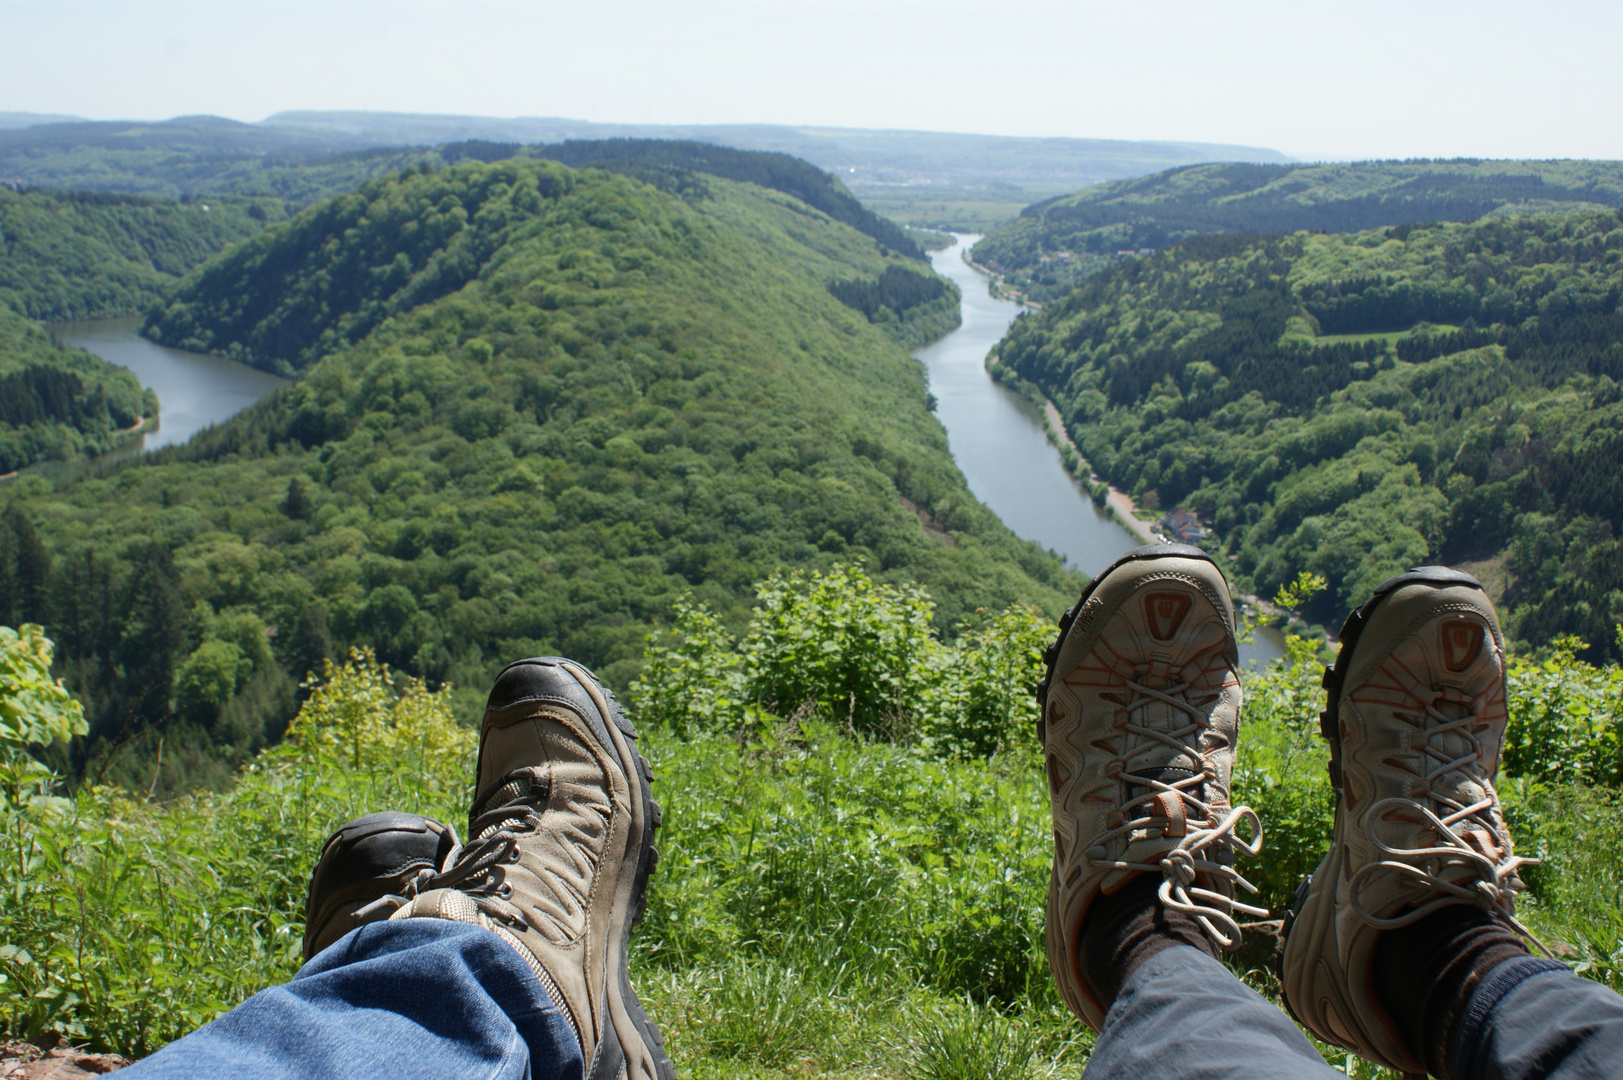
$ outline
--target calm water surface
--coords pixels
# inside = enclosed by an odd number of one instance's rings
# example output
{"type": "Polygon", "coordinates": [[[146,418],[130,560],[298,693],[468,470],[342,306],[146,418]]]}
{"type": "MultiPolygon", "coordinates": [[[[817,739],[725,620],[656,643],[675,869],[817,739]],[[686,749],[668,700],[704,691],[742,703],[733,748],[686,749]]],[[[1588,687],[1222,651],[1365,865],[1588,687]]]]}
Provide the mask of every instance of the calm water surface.
{"type": "MultiPolygon", "coordinates": [[[[914,353],[926,365],[952,453],[974,493],[1018,535],[1052,549],[1078,570],[1094,576],[1137,543],[1135,537],[1091,500],[1067,472],[1057,451],[1047,440],[1041,413],[1023,398],[991,380],[984,361],[1020,310],[1019,305],[991,297],[986,280],[963,262],[962,254],[980,237],[959,234],[955,246],[931,254],[934,268],[957,283],[963,294],[963,325],[952,333],[914,353]]],[[[182,443],[203,428],[225,420],[285,384],[287,380],[231,361],[164,347],[139,336],[137,317],[58,323],[51,328],[56,337],[129,369],[160,398],[160,428],[118,451],[122,454],[182,443]]],[[[1278,633],[1262,631],[1256,644],[1241,647],[1242,660],[1267,660],[1282,654],[1278,633]]]]}
{"type": "Polygon", "coordinates": [[[226,419],[290,381],[229,360],[163,347],[137,334],[140,318],[136,317],[54,323],[50,329],[58,340],[87,350],[112,363],[132,370],[143,386],[155,390],[161,404],[159,429],[145,433],[141,442],[121,448],[120,453],[156,449],[184,442],[201,429],[226,419]]]}
{"type": "MultiPolygon", "coordinates": [[[[1012,531],[1058,553],[1074,568],[1094,577],[1122,554],[1140,544],[1135,536],[1093,501],[1067,471],[1057,450],[1049,443],[1042,414],[1026,399],[991,380],[984,362],[1021,310],[1020,305],[991,297],[986,279],[963,262],[963,255],[980,236],[956,233],[956,245],[930,254],[935,270],[957,283],[963,295],[961,328],[914,353],[925,364],[952,453],[976,497],[989,506],[1012,531]]],[[[1282,655],[1282,640],[1276,630],[1259,630],[1255,644],[1241,646],[1241,661],[1265,661],[1282,655]]]]}

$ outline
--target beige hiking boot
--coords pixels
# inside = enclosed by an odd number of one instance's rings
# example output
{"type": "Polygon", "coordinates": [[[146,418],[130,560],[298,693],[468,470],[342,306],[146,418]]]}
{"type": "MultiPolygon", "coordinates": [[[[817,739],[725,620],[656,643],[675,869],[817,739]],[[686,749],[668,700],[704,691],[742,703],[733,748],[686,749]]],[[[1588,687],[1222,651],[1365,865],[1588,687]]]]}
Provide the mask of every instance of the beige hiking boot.
{"type": "Polygon", "coordinates": [[[1328,696],[1320,730],[1331,746],[1330,774],[1337,793],[1332,846],[1315,872],[1303,881],[1285,924],[1279,974],[1288,1011],[1320,1038],[1401,1072],[1424,1074],[1425,1064],[1398,1036],[1396,1026],[1372,993],[1375,945],[1382,932],[1406,926],[1448,905],[1468,905],[1504,916],[1514,927],[1514,895],[1522,889],[1516,869],[1530,860],[1515,857],[1494,787],[1507,717],[1503,638],[1492,604],[1474,577],[1443,567],[1421,567],[1385,582],[1343,625],[1340,655],[1323,680],[1328,696]]]}
{"type": "Polygon", "coordinates": [[[559,658],[538,658],[513,663],[498,676],[484,716],[469,841],[448,871],[429,881],[392,918],[433,917],[482,924],[513,945],[572,1021],[582,1046],[588,1080],[671,1080],[675,1075],[659,1030],[643,1011],[629,981],[626,958],[630,931],[646,909],[646,884],[658,856],[651,845],[660,810],[650,797],[648,765],[634,747],[635,734],[611,696],[584,667],[559,658]]]}
{"type": "Polygon", "coordinates": [[[1266,917],[1266,911],[1234,901],[1235,885],[1255,891],[1235,870],[1235,848],[1254,855],[1260,850],[1261,831],[1254,811],[1228,805],[1241,699],[1232,603],[1223,575],[1198,547],[1153,544],[1128,553],[1097,578],[1060,623],[1060,636],[1047,653],[1048,673],[1038,689],[1039,728],[1048,774],[1055,848],[1048,905],[1047,944],[1051,967],[1066,1005],[1097,1031],[1109,1006],[1089,983],[1078,957],[1080,930],[1092,902],[1146,873],[1160,876],[1159,902],[1194,918],[1219,947],[1233,947],[1241,936],[1235,913],[1266,917]],[[1248,826],[1249,841],[1235,831],[1242,821],[1248,826]]]}

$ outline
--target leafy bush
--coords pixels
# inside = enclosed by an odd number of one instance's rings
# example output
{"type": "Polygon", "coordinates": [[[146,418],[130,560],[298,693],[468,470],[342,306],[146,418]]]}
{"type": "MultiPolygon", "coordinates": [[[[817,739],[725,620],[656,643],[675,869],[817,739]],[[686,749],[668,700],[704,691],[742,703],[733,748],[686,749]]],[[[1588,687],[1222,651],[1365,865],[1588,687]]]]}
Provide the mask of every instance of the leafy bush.
{"type": "MultiPolygon", "coordinates": [[[[760,584],[757,617],[736,641],[699,603],[684,603],[672,638],[653,643],[635,694],[664,812],[659,873],[634,945],[640,985],[689,1076],[906,1070],[920,1078],[1074,1072],[1091,1043],[1057,1000],[1042,945],[1051,852],[1046,790],[1031,733],[1028,666],[1047,631],[1029,612],[1011,608],[943,643],[929,631],[927,593],[873,583],[859,569],[778,576],[760,584]],[[908,720],[854,731],[851,681],[866,671],[883,687],[910,687],[908,720]]],[[[396,675],[369,653],[358,652],[316,681],[286,744],[257,756],[230,792],[155,803],[104,787],[80,791],[74,799],[9,807],[0,871],[0,1024],[10,1036],[55,1030],[124,1053],[145,1053],[294,972],[306,879],[322,838],[344,820],[388,806],[456,821],[465,810],[474,734],[452,720],[448,695],[396,675]]],[[[1521,850],[1545,861],[1528,869],[1522,916],[1586,975],[1618,986],[1623,965],[1623,798],[1614,787],[1526,777],[1502,781],[1508,818],[1521,850]]],[[[1315,719],[1322,702],[1312,645],[1295,638],[1285,663],[1244,675],[1245,724],[1233,798],[1257,808],[1267,830],[1263,855],[1240,866],[1277,915],[1328,843],[1332,801],[1315,719]]],[[[1511,744],[1533,744],[1532,729],[1566,701],[1600,701],[1616,672],[1570,664],[1560,672],[1526,662],[1513,671],[1511,744]]],[[[1255,952],[1231,961],[1265,992],[1255,952]]],[[[886,718],[898,699],[887,689],[870,715],[886,718]]]]}
{"type": "MultiPolygon", "coordinates": [[[[50,673],[52,644],[39,625],[26,623],[16,630],[0,625],[0,787],[8,847],[13,839],[13,828],[24,811],[58,806],[51,799],[51,772],[26,751],[29,747],[44,746],[84,733],[86,726],[82,707],[50,673]]],[[[21,858],[21,833],[16,834],[17,843],[16,858],[21,858]]]]}
{"type": "MultiPolygon", "coordinates": [[[[407,807],[455,821],[465,812],[472,733],[454,724],[442,694],[429,694],[411,679],[391,691],[389,673],[364,652],[328,675],[301,716],[296,739],[257,757],[230,792],[155,804],[110,787],[81,790],[76,798],[11,802],[5,807],[5,846],[0,873],[0,1030],[29,1039],[51,1030],[132,1055],[143,1055],[206,1022],[263,987],[284,981],[297,968],[306,881],[320,844],[336,825],[382,806],[407,807]]],[[[35,732],[49,712],[24,699],[35,732]]]]}
{"type": "MultiPolygon", "coordinates": [[[[1507,774],[1542,780],[1616,786],[1623,781],[1623,747],[1620,743],[1620,730],[1623,726],[1623,668],[1613,665],[1598,667],[1575,658],[1585,644],[1574,637],[1557,638],[1546,660],[1520,659],[1512,663],[1508,706],[1511,718],[1504,751],[1503,769],[1507,774]]],[[[1619,648],[1623,652],[1623,627],[1618,630],[1619,648]]]]}
{"type": "Polygon", "coordinates": [[[796,572],[771,576],[757,588],[757,606],[742,640],[734,640],[711,609],[686,598],[677,605],[673,632],[650,646],[644,673],[632,686],[631,699],[645,719],[679,733],[726,730],[763,711],[783,717],[821,716],[855,733],[916,741],[934,752],[985,756],[1007,746],[1032,743],[1037,710],[1029,692],[1041,675],[1042,651],[1052,632],[1038,612],[1018,604],[974,624],[960,624],[957,644],[942,644],[932,624],[933,604],[921,587],[878,584],[859,568],[838,565],[825,574],[796,572]]]}

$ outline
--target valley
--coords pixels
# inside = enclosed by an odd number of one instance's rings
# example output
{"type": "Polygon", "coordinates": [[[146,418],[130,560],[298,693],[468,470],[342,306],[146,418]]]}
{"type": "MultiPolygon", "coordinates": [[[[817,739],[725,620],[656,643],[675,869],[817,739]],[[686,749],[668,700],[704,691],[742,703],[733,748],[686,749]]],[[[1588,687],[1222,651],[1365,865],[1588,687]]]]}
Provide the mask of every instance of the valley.
{"type": "MultiPolygon", "coordinates": [[[[0,660],[63,679],[28,740],[1,725],[0,1031],[145,1055],[297,969],[306,878],[332,824],[389,805],[461,821],[473,731],[491,675],[514,656],[563,653],[590,664],[630,709],[665,809],[658,876],[632,947],[640,988],[685,1076],[918,1080],[1077,1074],[1093,1044],[1053,993],[1044,942],[1052,835],[1034,697],[1056,618],[1135,538],[1074,478],[1075,453],[1149,512],[1185,510],[1237,590],[1269,598],[1308,579],[1289,613],[1242,647],[1245,736],[1232,791],[1266,821],[1267,845],[1244,869],[1277,916],[1326,845],[1333,796],[1316,722],[1327,630],[1378,581],[1418,561],[1443,560],[1483,575],[1510,631],[1508,726],[1500,790],[1518,850],[1538,852],[1518,913],[1590,978],[1623,987],[1616,943],[1622,728],[1623,195],[1616,162],[1381,162],[1303,165],[1245,147],[727,125],[671,129],[400,114],[296,113],[251,126],[199,117],[145,126],[46,124],[0,132],[0,171],[33,170],[0,195],[0,450],[19,470],[0,482],[0,625],[43,624],[48,639],[0,635],[0,660]]],[[[1267,996],[1272,936],[1259,927],[1230,965],[1267,996]]]]}

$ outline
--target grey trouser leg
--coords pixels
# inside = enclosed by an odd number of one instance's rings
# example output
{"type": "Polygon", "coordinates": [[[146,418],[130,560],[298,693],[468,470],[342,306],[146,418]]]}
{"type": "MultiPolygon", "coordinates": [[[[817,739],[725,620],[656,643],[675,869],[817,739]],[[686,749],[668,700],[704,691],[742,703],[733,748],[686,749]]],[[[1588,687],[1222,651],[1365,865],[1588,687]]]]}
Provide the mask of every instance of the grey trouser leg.
{"type": "MultiPolygon", "coordinates": [[[[1096,1080],[1278,1080],[1338,1076],[1283,1012],[1235,978],[1221,963],[1198,950],[1179,945],[1157,954],[1135,971],[1112,1006],[1084,1075],[1096,1080]]],[[[1526,956],[1497,966],[1485,979],[1468,1006],[1456,1038],[1451,1071],[1455,1080],[1609,1080],[1623,1075],[1623,996],[1572,974],[1556,962],[1526,956]]]]}
{"type": "Polygon", "coordinates": [[[1303,1080],[1344,1076],[1329,1067],[1307,1038],[1280,1009],[1240,982],[1223,964],[1197,949],[1178,945],[1155,954],[1133,973],[1112,1005],[1084,1075],[1092,1080],[1303,1080]]]}
{"type": "Polygon", "coordinates": [[[1489,973],[1469,1004],[1455,1042],[1452,1072],[1455,1080],[1599,1080],[1623,1076],[1623,996],[1599,984],[1579,978],[1555,962],[1529,957],[1501,963],[1489,973]]]}

